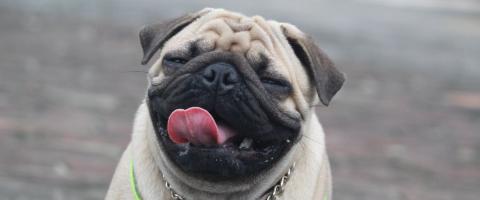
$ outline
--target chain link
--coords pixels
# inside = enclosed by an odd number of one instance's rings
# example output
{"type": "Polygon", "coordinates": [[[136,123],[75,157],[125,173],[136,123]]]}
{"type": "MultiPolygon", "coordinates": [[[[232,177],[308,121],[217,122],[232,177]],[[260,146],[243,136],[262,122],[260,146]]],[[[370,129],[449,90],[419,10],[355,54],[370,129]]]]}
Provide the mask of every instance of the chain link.
{"type": "MultiPolygon", "coordinates": [[[[281,195],[285,189],[285,187],[295,167],[295,163],[293,163],[293,164],[284,175],[280,180],[273,188],[266,198],[266,200],[278,200],[281,195]]],[[[186,200],[184,197],[179,194],[173,189],[168,181],[166,181],[166,178],[162,175],[163,181],[164,179],[166,189],[169,191],[171,199],[174,200],[186,200]]]]}
{"type": "Polygon", "coordinates": [[[165,187],[166,187],[170,194],[170,198],[173,200],[185,200],[185,198],[179,194],[173,189],[168,181],[166,181],[166,179],[162,174],[162,177],[165,183],[165,187]]]}
{"type": "Polygon", "coordinates": [[[285,189],[286,184],[291,176],[292,173],[295,167],[295,163],[293,163],[293,165],[289,168],[287,172],[273,188],[273,189],[269,194],[266,199],[267,200],[278,200],[281,195],[285,189]]]}

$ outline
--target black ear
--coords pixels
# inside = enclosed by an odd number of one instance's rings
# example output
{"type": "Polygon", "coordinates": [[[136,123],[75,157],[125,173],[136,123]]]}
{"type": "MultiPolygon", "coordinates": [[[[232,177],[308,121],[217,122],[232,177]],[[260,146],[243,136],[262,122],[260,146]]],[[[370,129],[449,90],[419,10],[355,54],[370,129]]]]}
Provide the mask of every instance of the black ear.
{"type": "Polygon", "coordinates": [[[285,27],[284,29],[284,33],[286,36],[288,41],[296,55],[302,64],[312,76],[315,83],[317,93],[318,93],[321,102],[327,107],[333,97],[341,88],[345,80],[344,74],[338,71],[338,70],[330,59],[315,43],[313,39],[309,36],[302,34],[301,38],[293,33],[289,33],[285,27]]]}
{"type": "Polygon", "coordinates": [[[166,41],[179,32],[202,15],[207,11],[203,10],[196,13],[191,14],[187,14],[183,16],[158,24],[147,25],[139,32],[140,41],[143,51],[143,58],[141,63],[144,65],[148,63],[149,61],[157,51],[163,47],[166,41]]]}

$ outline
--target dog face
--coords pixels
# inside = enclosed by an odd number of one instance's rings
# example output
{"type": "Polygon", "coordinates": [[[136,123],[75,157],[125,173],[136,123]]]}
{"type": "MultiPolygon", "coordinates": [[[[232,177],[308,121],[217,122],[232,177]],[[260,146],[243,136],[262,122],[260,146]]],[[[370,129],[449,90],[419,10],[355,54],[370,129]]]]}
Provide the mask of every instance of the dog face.
{"type": "Polygon", "coordinates": [[[271,167],[281,159],[301,137],[302,124],[311,111],[311,106],[320,100],[324,105],[328,105],[331,99],[343,84],[344,78],[336,69],[331,62],[310,39],[292,25],[265,20],[257,16],[251,18],[224,10],[205,9],[199,12],[181,17],[166,23],[147,26],[139,33],[144,55],[142,64],[146,64],[158,51],[160,57],[149,71],[149,86],[146,100],[149,108],[151,118],[161,149],[178,168],[189,175],[209,180],[241,179],[254,176],[271,167]]]}

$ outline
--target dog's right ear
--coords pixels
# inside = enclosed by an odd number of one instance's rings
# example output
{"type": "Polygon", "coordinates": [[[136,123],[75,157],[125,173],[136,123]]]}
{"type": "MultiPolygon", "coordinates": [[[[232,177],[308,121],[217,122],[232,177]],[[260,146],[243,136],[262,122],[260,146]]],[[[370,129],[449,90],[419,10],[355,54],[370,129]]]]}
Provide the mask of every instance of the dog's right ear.
{"type": "Polygon", "coordinates": [[[208,8],[203,10],[195,13],[187,14],[177,18],[161,23],[157,24],[147,25],[140,31],[139,35],[141,46],[143,50],[143,54],[142,65],[146,65],[156,52],[163,47],[166,41],[179,32],[198,18],[202,16],[210,11],[208,8]]]}

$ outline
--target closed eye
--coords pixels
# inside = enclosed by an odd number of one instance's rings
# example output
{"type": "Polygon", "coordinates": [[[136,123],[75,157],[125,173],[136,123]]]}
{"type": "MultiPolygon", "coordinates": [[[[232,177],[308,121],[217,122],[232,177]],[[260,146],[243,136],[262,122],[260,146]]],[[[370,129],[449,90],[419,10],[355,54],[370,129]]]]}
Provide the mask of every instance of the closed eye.
{"type": "Polygon", "coordinates": [[[167,72],[171,72],[175,71],[180,68],[184,66],[188,61],[189,60],[182,57],[167,55],[165,55],[163,59],[162,64],[166,71],[167,72]]]}
{"type": "Polygon", "coordinates": [[[268,91],[273,95],[281,99],[285,98],[286,97],[291,94],[292,90],[292,87],[288,81],[282,79],[269,77],[261,77],[260,80],[267,91],[268,91]]]}
{"type": "Polygon", "coordinates": [[[188,62],[188,60],[183,58],[177,57],[165,57],[163,61],[163,64],[170,65],[183,65],[188,62]]]}
{"type": "Polygon", "coordinates": [[[285,83],[287,82],[279,79],[276,79],[268,77],[263,77],[260,79],[262,83],[267,84],[275,85],[280,86],[285,86],[289,83],[285,83]]]}

